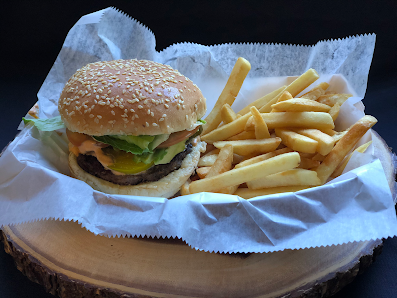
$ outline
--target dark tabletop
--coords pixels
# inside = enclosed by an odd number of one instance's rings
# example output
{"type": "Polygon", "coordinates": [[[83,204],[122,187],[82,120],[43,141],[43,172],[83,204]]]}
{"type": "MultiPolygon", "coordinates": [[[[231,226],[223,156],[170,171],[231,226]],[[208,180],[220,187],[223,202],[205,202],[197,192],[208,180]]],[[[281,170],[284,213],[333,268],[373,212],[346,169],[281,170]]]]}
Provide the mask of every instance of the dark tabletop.
{"type": "MultiPolygon", "coordinates": [[[[20,120],[37,100],[36,94],[55,60],[68,31],[81,16],[113,5],[150,28],[156,36],[156,49],[160,50],[174,43],[188,41],[208,45],[231,42],[267,42],[312,45],[320,40],[338,38],[367,33],[377,33],[376,46],[370,71],[365,99],[366,113],[375,116],[379,121],[374,128],[386,141],[390,147],[397,148],[396,128],[397,118],[397,2],[392,0],[388,1],[303,1],[179,1],[158,1],[79,1],[9,1],[1,6],[0,83],[0,147],[2,148],[15,137],[20,120]]],[[[334,297],[397,297],[397,238],[384,240],[383,252],[372,266],[334,297]]],[[[0,251],[0,297],[54,297],[44,292],[42,287],[31,282],[16,269],[10,256],[5,253],[1,244],[0,251]]]]}

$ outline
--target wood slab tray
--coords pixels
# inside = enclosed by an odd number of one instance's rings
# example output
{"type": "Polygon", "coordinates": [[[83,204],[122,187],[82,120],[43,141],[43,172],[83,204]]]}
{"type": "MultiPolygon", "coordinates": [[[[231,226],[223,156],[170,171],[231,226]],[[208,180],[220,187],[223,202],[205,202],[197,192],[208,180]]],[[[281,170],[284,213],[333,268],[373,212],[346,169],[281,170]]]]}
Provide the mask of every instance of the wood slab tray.
{"type": "MultiPolygon", "coordinates": [[[[92,234],[75,222],[55,221],[49,220],[3,227],[0,237],[4,244],[5,249],[14,259],[19,270],[30,279],[44,286],[47,291],[60,297],[237,297],[326,297],[335,293],[354,279],[357,274],[367,268],[381,251],[382,245],[381,240],[299,250],[287,250],[279,252],[258,254],[224,254],[196,251],[177,239],[109,238],[92,234]]],[[[374,142],[376,153],[385,169],[390,186],[394,187],[394,170],[389,149],[380,137],[376,136],[374,142]]]]}

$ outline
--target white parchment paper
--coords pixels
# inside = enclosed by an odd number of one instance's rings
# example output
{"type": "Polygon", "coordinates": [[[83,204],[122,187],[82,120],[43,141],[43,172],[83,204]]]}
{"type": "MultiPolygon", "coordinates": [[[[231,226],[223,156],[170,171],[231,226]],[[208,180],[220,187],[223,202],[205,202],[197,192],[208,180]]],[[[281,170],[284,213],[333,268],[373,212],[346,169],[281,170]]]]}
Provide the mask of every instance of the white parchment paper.
{"type": "MultiPolygon", "coordinates": [[[[60,135],[54,132],[39,132],[34,128],[24,127],[21,132],[3,153],[0,159],[0,226],[44,219],[60,219],[77,221],[90,231],[99,235],[113,236],[140,235],[181,238],[195,249],[220,252],[266,252],[340,244],[396,236],[397,229],[393,198],[380,161],[375,157],[372,145],[365,154],[356,154],[349,163],[345,174],[323,186],[296,192],[259,197],[247,200],[231,195],[201,193],[172,199],[110,195],[96,191],[83,182],[69,177],[67,162],[67,141],[64,134],[60,135]]],[[[259,97],[289,82],[309,68],[315,68],[321,76],[318,82],[325,81],[331,83],[331,90],[354,94],[343,106],[336,125],[337,129],[345,129],[364,115],[364,107],[360,99],[364,97],[375,41],[375,35],[354,36],[341,40],[322,41],[313,46],[304,46],[269,44],[230,44],[207,46],[190,43],[175,44],[160,52],[155,50],[155,38],[152,32],[136,21],[112,8],[83,16],[69,32],[62,49],[38,94],[40,119],[58,115],[57,101],[65,83],[78,68],[95,61],[133,58],[153,60],[170,65],[194,81],[206,95],[209,111],[220,93],[237,58],[241,56],[250,61],[252,68],[233,107],[237,111],[259,97]]],[[[369,131],[360,142],[372,139],[369,131]]]]}

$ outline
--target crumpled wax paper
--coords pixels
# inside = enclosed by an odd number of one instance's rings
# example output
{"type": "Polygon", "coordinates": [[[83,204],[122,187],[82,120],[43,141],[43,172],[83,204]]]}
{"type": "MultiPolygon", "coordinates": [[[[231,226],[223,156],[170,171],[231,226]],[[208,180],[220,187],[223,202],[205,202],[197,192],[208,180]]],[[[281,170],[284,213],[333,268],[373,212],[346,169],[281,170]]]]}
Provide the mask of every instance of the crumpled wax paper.
{"type": "MultiPolygon", "coordinates": [[[[76,221],[95,234],[109,236],[127,236],[178,237],[197,250],[221,252],[267,252],[332,245],[396,236],[397,229],[393,198],[382,166],[371,145],[366,153],[354,155],[348,166],[349,171],[325,185],[293,193],[276,194],[246,200],[233,195],[202,193],[169,199],[165,198],[111,195],[96,191],[83,182],[70,177],[67,162],[67,141],[64,133],[60,135],[55,132],[39,132],[34,128],[21,126],[22,131],[3,153],[0,159],[0,226],[45,219],[59,219],[76,221]]],[[[39,118],[58,116],[57,101],[65,83],[75,71],[88,63],[103,60],[139,58],[152,60],[170,65],[194,81],[200,88],[207,99],[209,112],[224,86],[236,60],[240,55],[250,61],[252,68],[233,106],[236,111],[263,95],[289,82],[310,68],[315,68],[321,77],[315,84],[325,80],[331,84],[330,90],[350,93],[354,96],[343,105],[336,125],[336,129],[345,129],[364,115],[364,106],[360,100],[364,97],[375,41],[375,35],[364,35],[335,40],[321,41],[313,46],[270,44],[227,44],[208,46],[191,43],[175,44],[160,52],[156,51],[154,34],[143,25],[113,8],[109,8],[82,17],[70,31],[56,60],[38,94],[39,118]]],[[[363,137],[361,143],[371,140],[371,131],[363,137]]]]}

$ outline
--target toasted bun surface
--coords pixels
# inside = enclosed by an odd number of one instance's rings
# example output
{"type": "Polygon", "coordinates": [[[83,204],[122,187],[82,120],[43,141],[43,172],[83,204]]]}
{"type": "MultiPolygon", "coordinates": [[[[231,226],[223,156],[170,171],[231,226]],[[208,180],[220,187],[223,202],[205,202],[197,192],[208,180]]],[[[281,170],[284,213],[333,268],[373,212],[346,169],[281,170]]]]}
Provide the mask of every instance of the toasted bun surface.
{"type": "Polygon", "coordinates": [[[170,173],[170,174],[155,182],[147,182],[132,186],[120,185],[112,183],[96,177],[82,170],[77,163],[76,156],[72,153],[69,154],[69,166],[72,176],[87,183],[96,190],[111,194],[132,195],[138,196],[161,197],[170,198],[179,191],[181,187],[188,179],[192,174],[197,166],[200,157],[200,153],[205,151],[206,147],[206,142],[198,142],[197,145],[192,147],[192,152],[188,154],[182,163],[181,168],[170,173]]]}
{"type": "Polygon", "coordinates": [[[65,86],[59,100],[58,108],[63,121],[69,130],[95,136],[108,135],[151,135],[166,134],[191,128],[197,120],[204,116],[206,109],[205,99],[198,87],[189,79],[167,65],[145,60],[119,60],[91,63],[80,69],[71,77],[65,86]]]}

